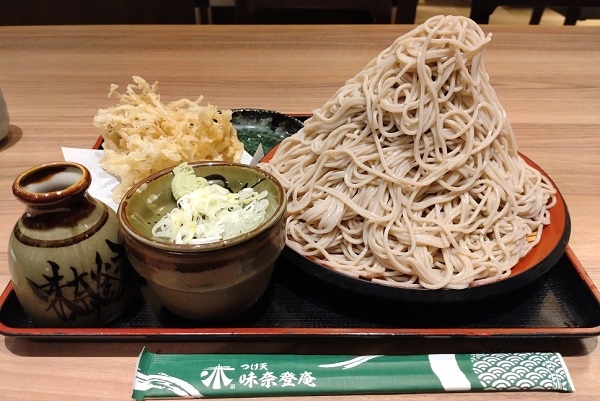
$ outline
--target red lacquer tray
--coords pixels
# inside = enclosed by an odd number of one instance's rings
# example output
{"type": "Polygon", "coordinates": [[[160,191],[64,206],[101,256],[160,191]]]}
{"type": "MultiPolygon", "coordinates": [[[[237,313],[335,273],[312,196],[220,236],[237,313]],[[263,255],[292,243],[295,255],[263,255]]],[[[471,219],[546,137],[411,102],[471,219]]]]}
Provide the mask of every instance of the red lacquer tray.
{"type": "MultiPolygon", "coordinates": [[[[509,296],[502,294],[473,302],[431,303],[412,303],[405,300],[396,301],[357,294],[318,278],[296,264],[296,260],[284,252],[278,261],[270,288],[259,302],[241,317],[227,323],[190,321],[177,317],[162,307],[147,285],[142,283],[137,299],[126,314],[108,326],[100,328],[53,328],[35,327],[24,312],[10,282],[0,297],[0,335],[51,340],[63,340],[147,339],[160,341],[165,340],[217,339],[226,340],[260,338],[353,337],[364,338],[398,336],[421,337],[466,337],[470,338],[527,337],[539,338],[554,337],[582,338],[600,335],[600,293],[571,249],[567,246],[549,271],[534,281],[511,292],[509,296]]],[[[100,139],[94,147],[101,147],[100,139]]]]}

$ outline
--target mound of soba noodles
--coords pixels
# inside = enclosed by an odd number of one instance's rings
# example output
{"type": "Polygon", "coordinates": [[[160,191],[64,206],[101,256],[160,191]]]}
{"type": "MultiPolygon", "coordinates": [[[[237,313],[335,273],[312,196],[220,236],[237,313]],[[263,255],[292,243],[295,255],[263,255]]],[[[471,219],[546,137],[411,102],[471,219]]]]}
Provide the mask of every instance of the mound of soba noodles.
{"type": "Polygon", "coordinates": [[[305,122],[304,128],[281,143],[270,162],[260,165],[277,176],[286,188],[288,204],[287,245],[295,251],[324,266],[346,274],[401,287],[434,289],[445,288],[462,289],[476,281],[491,282],[510,274],[510,269],[540,241],[543,225],[550,223],[549,209],[555,202],[555,191],[549,181],[520,157],[510,124],[485,71],[482,55],[490,39],[470,18],[437,15],[399,38],[342,87],[305,122]]]}

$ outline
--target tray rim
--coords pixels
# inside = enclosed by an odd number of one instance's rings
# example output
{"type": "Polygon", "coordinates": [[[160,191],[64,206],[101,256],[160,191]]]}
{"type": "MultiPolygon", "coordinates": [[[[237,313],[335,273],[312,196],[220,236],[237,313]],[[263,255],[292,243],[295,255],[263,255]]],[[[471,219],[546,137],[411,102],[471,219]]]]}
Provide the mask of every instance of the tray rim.
{"type": "MultiPolygon", "coordinates": [[[[319,338],[346,337],[376,338],[385,337],[410,337],[445,338],[452,337],[475,338],[550,338],[557,337],[580,338],[591,337],[600,335],[600,325],[593,327],[537,327],[515,328],[499,327],[477,328],[362,328],[266,327],[193,328],[189,327],[176,328],[154,328],[150,327],[136,328],[117,327],[69,328],[23,327],[10,327],[0,321],[0,334],[7,336],[53,340],[88,339],[86,340],[131,339],[172,340],[177,339],[185,340],[197,339],[232,339],[299,338],[315,337],[319,338]]],[[[600,292],[587,273],[571,248],[567,245],[565,253],[579,277],[585,284],[600,306],[600,292]]],[[[8,299],[14,291],[12,282],[9,282],[0,297],[0,310],[8,299]]]]}

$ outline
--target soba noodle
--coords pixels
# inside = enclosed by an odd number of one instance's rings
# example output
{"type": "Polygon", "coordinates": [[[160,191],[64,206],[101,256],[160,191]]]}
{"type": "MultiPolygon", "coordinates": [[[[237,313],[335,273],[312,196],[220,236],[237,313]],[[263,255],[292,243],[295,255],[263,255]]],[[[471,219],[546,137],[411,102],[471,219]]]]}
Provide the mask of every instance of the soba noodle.
{"type": "Polygon", "coordinates": [[[281,143],[270,162],[262,165],[283,182],[288,198],[287,245],[297,252],[329,268],[346,274],[396,286],[433,289],[446,288],[462,289],[475,282],[492,282],[508,275],[512,267],[540,241],[543,225],[550,223],[548,210],[555,203],[555,191],[546,178],[520,158],[510,124],[485,71],[482,56],[489,39],[472,20],[463,17],[436,16],[398,39],[341,88],[305,122],[304,128],[281,143]]]}

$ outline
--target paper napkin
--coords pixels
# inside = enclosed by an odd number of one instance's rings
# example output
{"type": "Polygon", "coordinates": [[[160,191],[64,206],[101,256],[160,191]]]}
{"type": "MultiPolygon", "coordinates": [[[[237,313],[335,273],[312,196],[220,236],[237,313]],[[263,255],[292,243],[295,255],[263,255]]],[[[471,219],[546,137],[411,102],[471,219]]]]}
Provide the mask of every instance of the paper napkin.
{"type": "MultiPolygon", "coordinates": [[[[104,170],[100,163],[103,154],[103,150],[62,147],[63,158],[67,161],[79,163],[86,167],[91,172],[92,180],[88,193],[93,197],[103,202],[116,211],[119,205],[113,201],[112,196],[113,191],[119,183],[118,178],[110,174],[104,170]]],[[[245,152],[242,156],[241,163],[248,164],[253,163],[253,156],[245,152]]],[[[255,156],[259,159],[263,156],[255,156]]],[[[256,151],[262,151],[262,148],[256,151]]]]}

